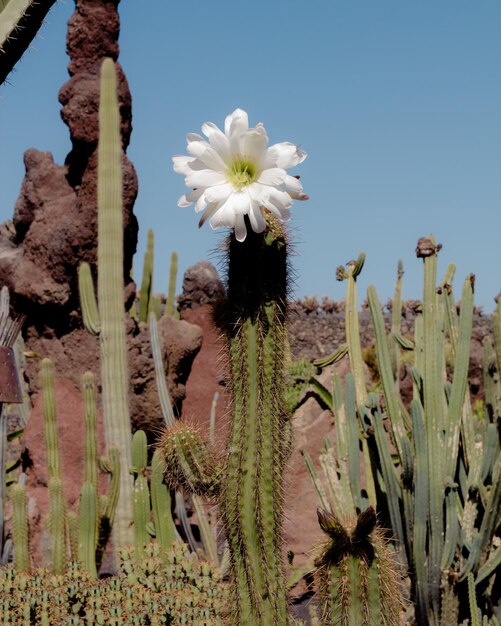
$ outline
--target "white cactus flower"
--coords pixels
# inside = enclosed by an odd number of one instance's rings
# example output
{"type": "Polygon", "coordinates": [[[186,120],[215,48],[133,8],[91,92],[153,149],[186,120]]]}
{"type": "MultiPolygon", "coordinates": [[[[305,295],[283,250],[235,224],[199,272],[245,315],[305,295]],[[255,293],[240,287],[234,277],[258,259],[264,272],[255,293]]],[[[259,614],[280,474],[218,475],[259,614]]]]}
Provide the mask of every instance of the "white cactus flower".
{"type": "Polygon", "coordinates": [[[249,128],[247,113],[239,108],[225,118],[224,133],[212,122],[203,123],[202,130],[208,140],[197,134],[191,133],[187,135],[187,150],[190,156],[173,156],[174,171],[185,176],[185,185],[194,189],[180,198],[177,204],[182,207],[195,203],[195,211],[202,214],[199,227],[208,219],[212,228],[223,227],[234,228],[237,241],[244,241],[247,235],[246,216],[254,232],[259,233],[265,230],[266,222],[263,216],[263,208],[283,221],[290,219],[290,208],[294,200],[308,200],[297,177],[286,174],[286,169],[301,163],[308,155],[294,144],[287,142],[278,143],[268,147],[268,137],[262,123],[258,123],[255,128],[249,128]]]}

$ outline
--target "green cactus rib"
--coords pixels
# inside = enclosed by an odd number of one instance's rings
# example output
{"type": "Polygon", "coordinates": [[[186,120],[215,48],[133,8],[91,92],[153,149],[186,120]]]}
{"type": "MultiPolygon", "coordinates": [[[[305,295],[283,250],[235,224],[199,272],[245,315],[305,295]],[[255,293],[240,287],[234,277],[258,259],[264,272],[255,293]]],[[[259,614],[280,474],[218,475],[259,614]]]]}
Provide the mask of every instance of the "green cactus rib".
{"type": "Polygon", "coordinates": [[[96,555],[96,551],[98,540],[98,501],[97,486],[91,482],[85,482],[81,489],[79,516],[79,534],[78,561],[86,571],[90,574],[92,578],[97,578],[96,555]]]}
{"type": "Polygon", "coordinates": [[[151,465],[150,490],[151,494],[151,503],[156,539],[165,551],[177,537],[176,531],[171,512],[171,498],[169,490],[164,482],[164,477],[166,465],[162,454],[160,450],[156,450],[153,454],[151,465]]]}
{"type": "Polygon", "coordinates": [[[82,381],[81,386],[84,405],[85,437],[85,482],[89,482],[97,487],[97,421],[96,398],[96,388],[94,375],[90,372],[85,372],[82,377],[82,381]]]}
{"type": "Polygon", "coordinates": [[[374,286],[368,286],[367,294],[376,340],[376,352],[377,362],[385,399],[386,406],[392,430],[394,444],[398,450],[400,461],[403,457],[402,441],[407,435],[399,402],[399,398],[395,392],[395,380],[391,363],[391,359],[381,306],[374,286]]]}
{"type": "Polygon", "coordinates": [[[147,249],[144,255],[142,280],[140,289],[139,306],[139,321],[147,323],[150,314],[152,310],[153,275],[154,261],[154,231],[149,228],[147,236],[147,249]]]}
{"type": "Polygon", "coordinates": [[[178,256],[176,252],[172,252],[170,262],[168,290],[165,311],[165,315],[174,315],[176,310],[175,303],[175,297],[176,285],[178,266],[178,256]]]}
{"type": "Polygon", "coordinates": [[[11,498],[13,505],[13,514],[12,529],[14,545],[14,564],[17,571],[28,573],[30,572],[30,562],[28,526],[27,501],[26,489],[24,485],[17,483],[11,487],[11,498]]]}
{"type": "Polygon", "coordinates": [[[28,47],[42,25],[48,12],[56,0],[0,0],[0,84],[2,84],[28,47]]]}
{"type": "Polygon", "coordinates": [[[467,391],[470,346],[473,318],[473,279],[470,275],[465,281],[462,294],[460,319],[456,345],[454,371],[450,400],[448,405],[447,426],[445,437],[445,459],[444,476],[452,481],[456,473],[462,413],[467,391]]]}
{"type": "Polygon", "coordinates": [[[78,274],[78,281],[79,295],[81,307],[83,324],[88,332],[93,335],[98,335],[100,331],[100,322],[98,309],[91,272],[90,265],[85,262],[79,265],[78,274]]]}
{"type": "Polygon", "coordinates": [[[50,359],[46,358],[41,361],[40,377],[42,396],[42,409],[44,420],[44,434],[47,458],[47,463],[49,479],[54,477],[59,478],[61,477],[60,459],[58,441],[58,435],[56,419],[56,405],[54,383],[54,366],[50,359]]]}
{"type": "Polygon", "coordinates": [[[150,522],[150,496],[147,477],[146,478],[147,462],[147,441],[146,432],[139,430],[134,433],[132,440],[132,472],[134,476],[133,499],[134,536],[135,535],[136,554],[138,557],[142,556],[145,546],[149,541],[149,536],[147,527],[150,522]]]}
{"type": "Polygon", "coordinates": [[[348,264],[347,277],[346,310],[346,332],[351,370],[354,376],[356,391],[357,405],[361,405],[365,403],[367,399],[367,393],[365,379],[364,365],[361,348],[358,314],[357,293],[357,286],[356,279],[362,268],[365,258],[365,254],[361,253],[357,261],[348,264]]]}
{"type": "Polygon", "coordinates": [[[99,111],[98,178],[98,296],[101,325],[100,337],[102,392],[106,442],[108,447],[114,443],[120,451],[121,470],[120,475],[120,490],[113,530],[114,547],[131,544],[134,539],[132,523],[133,486],[129,468],[131,464],[131,429],[128,399],[127,353],[124,316],[123,247],[122,180],[122,147],[120,133],[120,119],[117,96],[117,82],[115,66],[111,59],[104,59],[101,71],[101,87],[99,111]]]}
{"type": "MultiPolygon", "coordinates": [[[[391,335],[395,337],[400,334],[402,311],[402,280],[404,272],[403,267],[403,263],[399,259],[397,267],[397,277],[395,285],[394,296],[392,301],[391,318],[391,335]]],[[[395,390],[398,395],[400,386],[400,379],[399,374],[401,362],[400,349],[398,345],[394,343],[392,347],[393,349],[391,355],[393,375],[395,382],[395,390]]]]}
{"type": "Polygon", "coordinates": [[[430,538],[429,561],[429,581],[433,614],[438,618],[440,611],[440,594],[441,566],[444,538],[443,504],[445,487],[444,482],[445,477],[443,472],[444,454],[442,436],[444,428],[444,407],[445,401],[443,388],[442,367],[440,360],[438,318],[438,304],[436,290],[437,255],[440,248],[430,236],[424,256],[423,326],[424,330],[423,360],[424,364],[423,382],[425,429],[427,442],[429,487],[429,518],[430,538]]]}
{"type": "Polygon", "coordinates": [[[418,400],[414,399],[411,404],[411,412],[413,420],[414,455],[416,460],[415,467],[414,515],[413,536],[413,558],[415,578],[416,614],[421,617],[421,623],[426,623],[429,609],[428,565],[426,548],[427,544],[427,526],[429,515],[429,477],[428,456],[423,411],[421,404],[418,400]]]}
{"type": "Polygon", "coordinates": [[[50,534],[52,546],[52,554],[51,565],[53,573],[57,575],[61,575],[65,572],[67,565],[66,526],[66,508],[64,500],[62,480],[55,476],[49,479],[49,511],[48,526],[50,534]]]}
{"type": "Polygon", "coordinates": [[[169,427],[174,425],[176,421],[166,380],[167,379],[163,362],[159,337],[157,320],[154,315],[150,315],[149,322],[150,340],[154,364],[155,372],[156,385],[163,417],[166,424],[169,427]]]}
{"type": "Polygon", "coordinates": [[[232,399],[232,418],[225,483],[221,493],[221,504],[231,559],[231,573],[234,596],[233,623],[245,626],[283,626],[288,623],[283,566],[281,554],[282,516],[282,478],[285,458],[289,451],[285,449],[283,434],[285,425],[283,410],[283,368],[285,349],[285,307],[287,271],[286,242],[280,227],[273,224],[267,233],[257,234],[249,229],[245,243],[238,242],[232,237],[229,244],[228,290],[226,319],[229,347],[232,399]]]}

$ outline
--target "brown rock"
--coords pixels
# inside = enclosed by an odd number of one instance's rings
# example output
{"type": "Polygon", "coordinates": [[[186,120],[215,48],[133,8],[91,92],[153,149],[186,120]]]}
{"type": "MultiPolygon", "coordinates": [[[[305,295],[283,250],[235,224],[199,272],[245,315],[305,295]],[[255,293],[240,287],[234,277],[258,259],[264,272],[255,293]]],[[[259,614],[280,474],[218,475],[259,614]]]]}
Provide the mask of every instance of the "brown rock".
{"type": "Polygon", "coordinates": [[[225,292],[223,284],[214,266],[209,261],[202,261],[187,269],[183,281],[183,294],[178,298],[179,308],[181,312],[187,309],[193,309],[204,304],[208,304],[214,307],[223,296],[225,292]]]}
{"type": "MultiPolygon", "coordinates": [[[[140,323],[137,334],[129,338],[129,361],[130,381],[132,393],[130,403],[132,424],[134,430],[141,428],[147,432],[150,440],[154,440],[165,424],[160,405],[148,328],[145,324],[140,323]]],[[[168,388],[175,414],[180,415],[182,403],[186,393],[186,384],[193,360],[200,349],[202,342],[202,329],[196,325],[162,315],[158,323],[158,331],[164,368],[167,375],[168,388]]]]}

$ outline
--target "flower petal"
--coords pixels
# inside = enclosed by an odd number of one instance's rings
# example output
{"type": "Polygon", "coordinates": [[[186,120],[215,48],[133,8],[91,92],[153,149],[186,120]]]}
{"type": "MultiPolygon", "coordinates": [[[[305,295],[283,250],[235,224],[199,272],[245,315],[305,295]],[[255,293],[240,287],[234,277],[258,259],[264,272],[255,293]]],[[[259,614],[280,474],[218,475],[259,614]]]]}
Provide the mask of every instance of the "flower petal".
{"type": "Polygon", "coordinates": [[[247,234],[247,230],[244,219],[244,215],[237,215],[235,221],[235,236],[238,242],[243,242],[246,238],[247,234]]]}
{"type": "Polygon", "coordinates": [[[276,186],[280,185],[284,183],[287,175],[284,169],[278,168],[270,168],[262,171],[259,177],[257,182],[266,185],[271,185],[276,186]]]}
{"type": "Polygon", "coordinates": [[[202,131],[208,138],[210,143],[226,163],[230,156],[230,151],[228,138],[216,125],[211,122],[207,122],[202,125],[202,131]]]}
{"type": "Polygon", "coordinates": [[[259,233],[263,232],[266,228],[266,222],[262,214],[259,204],[255,202],[251,202],[251,209],[249,212],[249,218],[251,226],[254,232],[259,233]]]}
{"type": "Polygon", "coordinates": [[[285,221],[290,215],[289,210],[293,203],[293,201],[289,194],[285,191],[274,187],[270,187],[270,194],[268,200],[262,203],[268,209],[285,221]]]}
{"type": "Polygon", "coordinates": [[[264,126],[260,123],[254,128],[249,129],[241,136],[240,143],[240,149],[242,156],[251,158],[257,160],[261,158],[268,143],[268,138],[264,126]]]}
{"type": "Polygon", "coordinates": [[[197,140],[189,143],[187,147],[188,152],[193,156],[201,160],[208,168],[220,171],[224,171],[226,167],[223,160],[215,149],[205,140],[197,140]]]}
{"type": "Polygon", "coordinates": [[[229,183],[224,183],[224,184],[212,186],[206,190],[206,197],[208,202],[221,202],[226,200],[234,190],[233,186],[229,183]]]}
{"type": "Polygon", "coordinates": [[[244,215],[249,213],[251,203],[251,199],[246,189],[241,190],[233,192],[229,200],[236,215],[244,215]]]}
{"type": "Polygon", "coordinates": [[[189,206],[198,200],[204,192],[204,188],[198,188],[180,197],[178,202],[178,206],[182,207],[189,206]]]}
{"type": "Polygon", "coordinates": [[[263,204],[263,201],[268,200],[269,196],[269,186],[260,184],[256,182],[251,184],[248,188],[248,192],[252,200],[257,202],[259,204],[263,204]]]}
{"type": "Polygon", "coordinates": [[[217,228],[222,226],[230,228],[233,228],[235,224],[235,213],[232,207],[230,198],[219,207],[217,209],[213,215],[210,220],[210,224],[212,228],[217,228]]]}
{"type": "Polygon", "coordinates": [[[237,133],[240,135],[248,129],[248,116],[247,112],[241,109],[237,108],[230,114],[225,118],[225,134],[228,138],[237,133]]]}
{"type": "Polygon", "coordinates": [[[211,169],[202,169],[197,171],[192,172],[185,177],[185,182],[186,186],[195,188],[200,187],[210,187],[214,185],[218,185],[226,182],[226,178],[221,172],[217,172],[211,169]]]}
{"type": "Polygon", "coordinates": [[[203,137],[196,133],[188,133],[186,137],[187,144],[188,144],[195,141],[204,141],[203,137]]]}
{"type": "Polygon", "coordinates": [[[191,172],[192,170],[189,165],[192,161],[196,160],[193,157],[184,155],[175,155],[172,157],[173,165],[174,172],[184,175],[184,176],[191,172]]]}
{"type": "Polygon", "coordinates": [[[268,148],[263,165],[264,168],[275,167],[286,169],[294,166],[304,161],[307,156],[307,153],[303,151],[296,145],[289,142],[283,142],[272,145],[268,148]]]}
{"type": "Polygon", "coordinates": [[[303,190],[303,188],[300,182],[297,178],[293,176],[287,175],[285,181],[285,186],[287,190],[287,191],[291,191],[297,194],[301,194],[303,190]]]}

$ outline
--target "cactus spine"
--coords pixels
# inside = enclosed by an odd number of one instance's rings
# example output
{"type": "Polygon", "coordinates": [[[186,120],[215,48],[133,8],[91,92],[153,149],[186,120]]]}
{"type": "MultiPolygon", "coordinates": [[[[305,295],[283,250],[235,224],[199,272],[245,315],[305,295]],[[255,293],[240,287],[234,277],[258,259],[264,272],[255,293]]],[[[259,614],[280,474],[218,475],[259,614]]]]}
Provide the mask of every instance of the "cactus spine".
{"type": "Polygon", "coordinates": [[[323,626],[398,626],[400,609],[399,596],[400,592],[398,583],[384,538],[381,532],[376,526],[376,515],[373,508],[369,507],[344,527],[334,515],[321,509],[317,510],[320,526],[329,538],[316,562],[316,575],[318,580],[323,626]]]}
{"type": "Polygon", "coordinates": [[[108,447],[113,444],[119,447],[121,464],[120,481],[120,490],[113,530],[113,537],[116,548],[133,543],[132,514],[133,493],[131,476],[128,470],[131,464],[131,428],[128,401],[127,352],[125,335],[124,314],[122,182],[120,123],[117,95],[115,65],[111,59],[104,59],[101,71],[101,87],[99,111],[98,178],[98,297],[101,328],[100,332],[102,392],[106,440],[108,447]]]}

